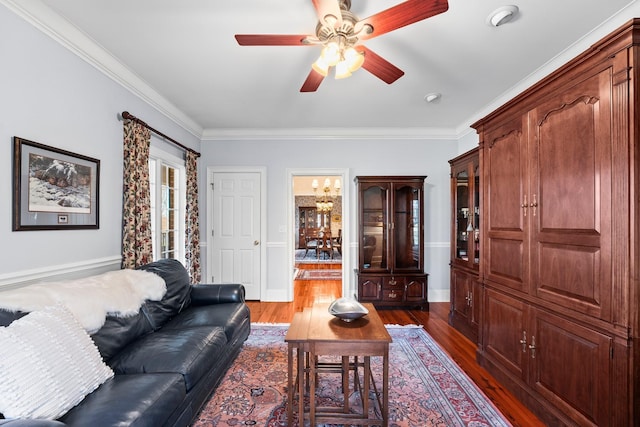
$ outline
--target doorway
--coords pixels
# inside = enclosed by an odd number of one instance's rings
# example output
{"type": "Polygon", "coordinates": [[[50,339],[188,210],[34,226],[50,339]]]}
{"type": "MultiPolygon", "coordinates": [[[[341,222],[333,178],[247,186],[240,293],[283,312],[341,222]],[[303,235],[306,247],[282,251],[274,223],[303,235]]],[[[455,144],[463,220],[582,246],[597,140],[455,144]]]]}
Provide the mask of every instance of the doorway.
{"type": "Polygon", "coordinates": [[[342,295],[346,294],[349,261],[348,240],[348,226],[349,222],[347,205],[349,199],[348,170],[340,169],[304,169],[306,170],[289,170],[288,225],[288,244],[290,284],[288,295],[293,299],[294,291],[294,283],[306,283],[300,280],[309,280],[312,284],[314,278],[320,278],[319,280],[340,278],[342,285],[342,295]],[[326,206],[320,206],[315,202],[328,202],[332,205],[328,210],[326,206]],[[331,246],[327,248],[322,239],[331,239],[331,246]],[[325,183],[328,184],[329,190],[324,192],[325,183]]]}

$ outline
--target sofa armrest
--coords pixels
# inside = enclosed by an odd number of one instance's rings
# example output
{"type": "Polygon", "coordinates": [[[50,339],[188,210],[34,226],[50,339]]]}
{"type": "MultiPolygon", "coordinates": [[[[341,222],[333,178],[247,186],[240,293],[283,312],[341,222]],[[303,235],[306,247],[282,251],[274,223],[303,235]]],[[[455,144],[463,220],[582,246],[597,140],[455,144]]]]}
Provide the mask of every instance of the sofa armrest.
{"type": "Polygon", "coordinates": [[[25,419],[0,419],[0,426],[11,427],[62,427],[67,425],[63,423],[58,421],[38,419],[33,420],[25,419]]]}
{"type": "Polygon", "coordinates": [[[206,305],[226,303],[245,303],[245,290],[243,284],[197,284],[192,286],[191,293],[191,305],[197,306],[202,305],[206,305]]]}

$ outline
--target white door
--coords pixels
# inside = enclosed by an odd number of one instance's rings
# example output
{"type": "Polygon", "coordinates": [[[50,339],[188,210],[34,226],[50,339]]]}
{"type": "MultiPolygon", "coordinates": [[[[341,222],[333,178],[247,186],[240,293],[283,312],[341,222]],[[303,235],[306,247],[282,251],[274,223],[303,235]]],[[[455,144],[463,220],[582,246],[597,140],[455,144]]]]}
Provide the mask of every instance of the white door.
{"type": "Polygon", "coordinates": [[[215,172],[213,176],[212,197],[213,202],[212,253],[213,281],[217,283],[242,283],[245,287],[247,300],[260,300],[261,295],[260,270],[261,262],[260,235],[261,174],[256,172],[215,172]]]}

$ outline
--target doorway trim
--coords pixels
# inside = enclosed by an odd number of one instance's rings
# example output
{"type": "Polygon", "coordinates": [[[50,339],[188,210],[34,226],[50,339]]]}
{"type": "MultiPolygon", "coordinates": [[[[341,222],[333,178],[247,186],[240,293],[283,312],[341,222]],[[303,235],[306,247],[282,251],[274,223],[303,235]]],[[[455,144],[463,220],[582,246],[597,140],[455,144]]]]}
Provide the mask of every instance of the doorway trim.
{"type": "Polygon", "coordinates": [[[267,184],[266,180],[267,172],[267,167],[251,166],[211,166],[207,168],[206,204],[207,206],[206,221],[207,245],[206,264],[207,278],[211,278],[213,275],[212,249],[213,251],[213,234],[212,232],[214,221],[213,215],[214,209],[213,205],[214,201],[211,192],[213,184],[213,178],[216,173],[258,173],[260,176],[260,277],[260,302],[266,297],[266,283],[267,279],[266,264],[266,248],[267,230],[266,215],[267,209],[266,204],[267,184]]]}
{"type": "Polygon", "coordinates": [[[347,272],[351,271],[350,250],[350,213],[351,187],[350,182],[349,169],[333,168],[306,168],[302,169],[287,169],[287,186],[288,190],[287,199],[287,221],[288,225],[287,240],[288,276],[289,276],[287,293],[289,301],[293,301],[294,293],[293,287],[295,262],[295,242],[298,236],[294,232],[296,227],[294,210],[295,206],[295,198],[293,190],[293,181],[295,176],[339,176],[342,181],[342,187],[341,191],[342,201],[342,210],[341,214],[342,220],[342,296],[348,295],[349,289],[348,284],[349,284],[347,272]]]}

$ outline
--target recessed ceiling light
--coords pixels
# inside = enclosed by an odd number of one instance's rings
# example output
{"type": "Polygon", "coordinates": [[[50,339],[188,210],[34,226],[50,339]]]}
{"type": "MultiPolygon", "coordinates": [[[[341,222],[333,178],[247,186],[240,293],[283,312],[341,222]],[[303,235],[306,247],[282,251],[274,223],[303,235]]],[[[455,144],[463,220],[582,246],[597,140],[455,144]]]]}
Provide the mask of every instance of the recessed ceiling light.
{"type": "Polygon", "coordinates": [[[425,94],[424,100],[428,103],[433,103],[441,99],[441,94],[439,93],[430,93],[426,95],[425,94]]]}
{"type": "Polygon", "coordinates": [[[497,27],[501,25],[505,24],[513,20],[517,15],[519,11],[518,7],[514,5],[510,5],[501,7],[493,11],[487,18],[487,22],[490,26],[497,27]]]}

